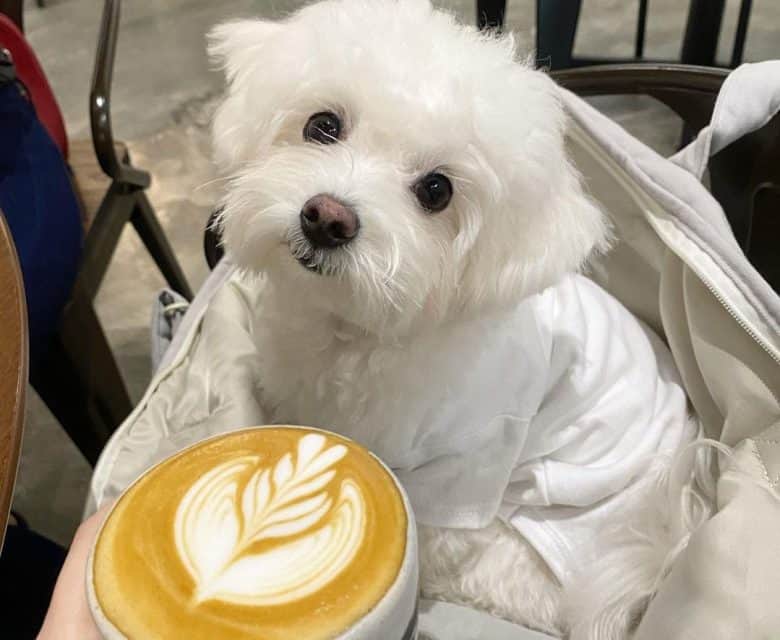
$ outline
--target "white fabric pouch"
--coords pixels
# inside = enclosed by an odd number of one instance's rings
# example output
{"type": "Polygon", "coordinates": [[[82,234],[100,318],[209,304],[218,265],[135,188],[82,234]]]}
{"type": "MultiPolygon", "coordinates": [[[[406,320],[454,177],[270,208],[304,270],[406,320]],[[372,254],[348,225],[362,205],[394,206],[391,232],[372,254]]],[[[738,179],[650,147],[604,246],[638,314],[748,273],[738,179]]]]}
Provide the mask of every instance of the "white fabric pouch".
{"type": "MultiPolygon", "coordinates": [[[[726,81],[711,124],[671,162],[661,157],[573,94],[561,89],[561,98],[571,115],[570,150],[592,193],[612,218],[618,238],[615,248],[593,268],[592,278],[666,339],[690,400],[707,435],[735,448],[736,452],[718,482],[718,513],[692,537],[688,549],[681,554],[637,630],[637,638],[764,638],[780,632],[780,613],[774,592],[780,581],[780,492],[780,299],[742,255],[719,205],[700,182],[709,155],[771,119],[780,110],[780,61],[740,67],[726,81]]],[[[225,342],[220,335],[247,335],[247,311],[255,306],[259,293],[238,277],[228,259],[220,261],[176,328],[163,314],[156,317],[159,367],[141,402],[111,438],[95,469],[86,511],[115,496],[146,468],[165,456],[199,439],[244,425],[263,424],[264,414],[257,397],[258,372],[240,339],[225,342]],[[216,402],[204,400],[206,386],[219,389],[216,402]]]]}

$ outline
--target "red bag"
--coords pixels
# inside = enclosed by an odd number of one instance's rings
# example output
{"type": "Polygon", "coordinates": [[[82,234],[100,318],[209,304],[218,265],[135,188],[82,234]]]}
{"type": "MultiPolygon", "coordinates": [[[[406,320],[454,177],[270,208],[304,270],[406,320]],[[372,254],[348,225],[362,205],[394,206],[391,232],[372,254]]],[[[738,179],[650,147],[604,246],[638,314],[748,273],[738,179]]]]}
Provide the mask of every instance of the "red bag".
{"type": "Polygon", "coordinates": [[[4,47],[10,51],[16,70],[17,77],[29,92],[29,96],[39,119],[62,154],[63,158],[67,161],[68,147],[66,131],[61,112],[44,72],[35,54],[22,33],[14,23],[5,15],[0,13],[0,47],[4,47]]]}

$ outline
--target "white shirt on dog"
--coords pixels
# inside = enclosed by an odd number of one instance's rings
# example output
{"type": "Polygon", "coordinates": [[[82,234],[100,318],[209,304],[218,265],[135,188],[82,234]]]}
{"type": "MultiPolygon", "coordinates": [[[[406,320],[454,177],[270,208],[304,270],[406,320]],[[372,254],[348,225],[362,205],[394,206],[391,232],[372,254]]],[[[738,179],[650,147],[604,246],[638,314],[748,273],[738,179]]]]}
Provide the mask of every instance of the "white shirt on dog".
{"type": "MultiPolygon", "coordinates": [[[[532,543],[562,583],[586,554],[599,553],[593,546],[602,527],[626,515],[632,503],[631,493],[652,477],[650,461],[659,454],[669,456],[696,436],[694,424],[688,420],[686,395],[670,354],[659,338],[610,295],[585,277],[573,276],[522,303],[515,312],[477,320],[447,333],[445,344],[423,346],[409,357],[428,373],[423,392],[405,394],[406,422],[352,435],[370,447],[392,467],[406,487],[418,521],[435,526],[475,528],[484,526],[497,516],[512,524],[532,543]]],[[[393,380],[388,380],[388,394],[392,396],[393,380]]]]}
{"type": "Polygon", "coordinates": [[[142,413],[110,448],[98,468],[102,484],[94,503],[116,495],[150,464],[201,438],[243,426],[270,422],[319,425],[351,437],[378,454],[396,473],[406,488],[418,522],[439,527],[481,528],[500,516],[533,544],[562,583],[591,553],[598,553],[599,532],[606,524],[622,520],[637,501],[631,494],[653,477],[649,461],[659,454],[671,455],[695,436],[695,424],[687,420],[686,397],[670,354],[659,338],[610,295],[585,277],[572,276],[521,303],[514,310],[430,330],[405,347],[339,341],[326,326],[327,350],[317,349],[319,336],[300,346],[310,333],[287,330],[297,317],[281,309],[261,282],[237,280],[220,290],[202,323],[198,345],[185,365],[166,376],[142,413]],[[272,341],[290,333],[287,352],[272,341]],[[301,373],[300,384],[291,384],[289,375],[301,373]]]}

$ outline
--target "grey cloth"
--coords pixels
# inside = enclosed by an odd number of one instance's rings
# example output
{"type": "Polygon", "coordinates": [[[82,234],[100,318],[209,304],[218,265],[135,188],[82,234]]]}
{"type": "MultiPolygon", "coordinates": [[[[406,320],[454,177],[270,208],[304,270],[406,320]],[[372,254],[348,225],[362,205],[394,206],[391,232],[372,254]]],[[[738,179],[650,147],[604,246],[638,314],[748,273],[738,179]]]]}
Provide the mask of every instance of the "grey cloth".
{"type": "Polygon", "coordinates": [[[152,310],[151,333],[150,339],[151,345],[152,372],[156,372],[165,354],[168,350],[185,314],[189,307],[189,303],[183,296],[172,290],[166,288],[159,292],[155,299],[152,310]]]}

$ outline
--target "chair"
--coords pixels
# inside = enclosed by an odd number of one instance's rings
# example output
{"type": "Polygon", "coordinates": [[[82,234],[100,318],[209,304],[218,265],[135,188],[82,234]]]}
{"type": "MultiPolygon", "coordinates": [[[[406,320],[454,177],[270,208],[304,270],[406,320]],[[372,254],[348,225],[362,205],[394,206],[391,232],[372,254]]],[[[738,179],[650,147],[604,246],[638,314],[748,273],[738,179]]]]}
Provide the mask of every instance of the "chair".
{"type": "MultiPolygon", "coordinates": [[[[598,64],[636,62],[643,61],[648,0],[638,0],[637,25],[635,36],[634,57],[629,60],[614,60],[573,57],[573,50],[577,26],[582,0],[536,0],[537,23],[536,46],[538,60],[553,70],[598,64]]],[[[690,0],[687,20],[680,61],[684,64],[714,66],[716,49],[725,6],[725,0],[690,0]]],[[[477,0],[477,20],[480,28],[502,28],[507,0],[477,0]]],[[[741,64],[752,5],[752,0],[742,0],[731,58],[729,65],[732,69],[741,64]]]]}
{"type": "MultiPolygon", "coordinates": [[[[150,183],[149,174],[133,166],[126,146],[114,141],[111,122],[111,85],[120,13],[120,0],[105,0],[90,95],[91,141],[67,141],[61,146],[72,172],[74,189],[81,204],[84,244],[80,267],[68,301],[62,312],[58,333],[42,361],[30,369],[30,382],[89,462],[94,464],[107,439],[133,407],[112,352],[94,308],[94,300],[125,225],[131,223],[171,287],[186,297],[191,299],[191,290],[145,192],[150,183]]],[[[9,16],[21,16],[21,0],[1,0],[0,9],[9,8],[9,16]]],[[[33,99],[40,118],[42,111],[33,94],[33,99]]]]}
{"type": "Polygon", "coordinates": [[[131,222],[163,275],[171,287],[189,299],[193,293],[144,191],[152,181],[148,173],[132,166],[126,145],[114,141],[110,114],[111,88],[121,5],[120,0],[105,0],[90,96],[90,116],[94,157],[87,145],[74,143],[70,164],[73,170],[78,192],[82,197],[87,218],[85,225],[89,230],[86,237],[82,284],[87,294],[94,297],[125,223],[131,222]],[[94,163],[95,156],[102,172],[98,171],[94,163]]]}

